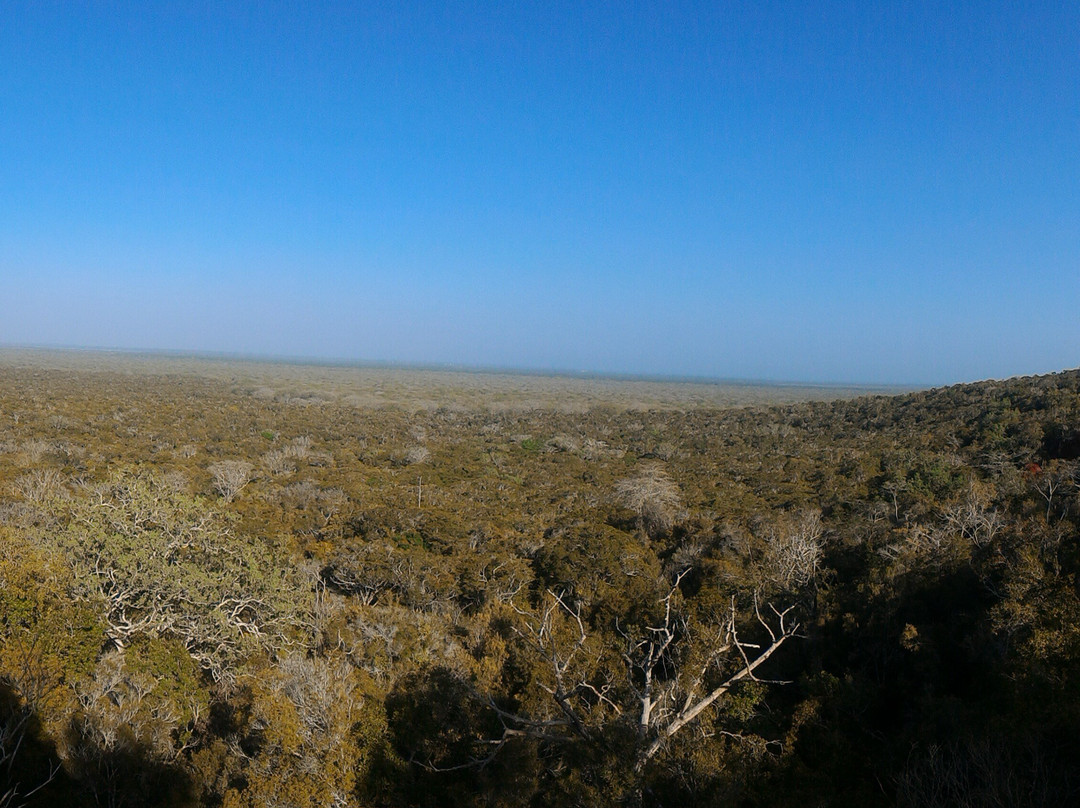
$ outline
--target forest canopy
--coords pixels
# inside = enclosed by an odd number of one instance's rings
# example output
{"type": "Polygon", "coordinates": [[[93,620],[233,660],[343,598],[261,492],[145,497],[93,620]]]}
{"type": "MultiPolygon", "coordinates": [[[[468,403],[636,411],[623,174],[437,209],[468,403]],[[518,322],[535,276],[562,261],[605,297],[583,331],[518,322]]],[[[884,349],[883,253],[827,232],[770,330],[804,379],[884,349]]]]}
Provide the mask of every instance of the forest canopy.
{"type": "Polygon", "coordinates": [[[1080,802],[1080,475],[1080,371],[901,394],[720,404],[675,394],[631,402],[610,391],[569,408],[538,393],[489,401],[474,378],[466,396],[412,378],[383,398],[254,385],[235,375],[0,365],[0,805],[305,806],[429,805],[1060,806],[1080,802]]]}

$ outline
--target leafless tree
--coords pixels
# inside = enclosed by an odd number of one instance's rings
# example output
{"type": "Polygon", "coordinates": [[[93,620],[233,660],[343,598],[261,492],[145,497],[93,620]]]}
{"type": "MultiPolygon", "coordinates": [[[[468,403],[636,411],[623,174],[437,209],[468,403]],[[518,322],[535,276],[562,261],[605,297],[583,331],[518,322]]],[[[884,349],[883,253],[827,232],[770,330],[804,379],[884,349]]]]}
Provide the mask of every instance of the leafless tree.
{"type": "Polygon", "coordinates": [[[410,465],[424,463],[430,460],[431,454],[430,450],[424,446],[416,446],[409,449],[405,456],[405,461],[406,465],[410,465]]]}
{"type": "Polygon", "coordinates": [[[764,558],[767,574],[774,582],[787,589],[802,587],[809,583],[817,573],[822,559],[822,527],[819,513],[808,511],[800,513],[773,526],[767,532],[764,558]]]}
{"type": "Polygon", "coordinates": [[[105,654],[97,663],[92,679],[75,690],[81,709],[82,742],[89,745],[86,751],[88,759],[138,743],[164,759],[174,758],[180,751],[173,745],[173,734],[180,716],[174,707],[165,700],[152,698],[157,682],[147,674],[135,674],[126,668],[123,651],[115,650],[105,654]]]}
{"type": "Polygon", "coordinates": [[[486,742],[485,753],[460,766],[485,765],[505,744],[520,736],[558,744],[576,737],[586,742],[595,741],[607,722],[632,722],[638,736],[633,768],[639,772],[675,737],[697,722],[743,680],[778,683],[757,677],[760,667],[797,633],[800,625],[791,619],[792,606],[782,610],[755,602],[752,609],[763,642],[752,642],[742,636],[734,596],[722,618],[709,625],[693,622],[680,613],[680,585],[684,571],[659,603],[663,613],[656,623],[638,630],[618,629],[625,643],[617,665],[610,665],[604,650],[591,636],[584,619],[582,604],[572,602],[566,595],[548,590],[539,610],[517,610],[521,618],[516,631],[537,658],[539,674],[534,681],[552,709],[529,713],[504,709],[492,697],[486,701],[502,722],[503,736],[486,742]]]}
{"type": "MultiPolygon", "coordinates": [[[[0,679],[0,686],[11,690],[10,703],[0,704],[0,801],[0,808],[16,808],[50,783],[59,772],[59,764],[53,766],[38,782],[31,784],[23,782],[25,774],[19,765],[19,754],[27,737],[34,714],[34,704],[45,695],[44,691],[56,686],[55,677],[45,676],[34,663],[35,656],[30,648],[23,645],[11,650],[20,651],[19,674],[15,677],[6,676],[0,679]]],[[[31,638],[30,647],[37,643],[37,638],[31,638]]]]}
{"type": "Polygon", "coordinates": [[[98,804],[117,807],[134,802],[144,805],[155,789],[153,775],[132,777],[131,762],[133,757],[156,764],[167,764],[175,761],[194,745],[197,727],[205,716],[205,705],[193,694],[175,701],[175,696],[163,692],[156,677],[146,672],[134,672],[127,664],[124,650],[113,650],[100,657],[90,678],[77,684],[74,689],[79,705],[67,747],[67,762],[76,775],[90,787],[98,804]]]}
{"type": "Polygon", "coordinates": [[[1074,804],[1079,783],[1073,765],[1062,765],[1053,750],[1033,739],[991,737],[954,742],[944,745],[933,745],[922,751],[914,750],[907,765],[897,780],[897,804],[903,808],[981,808],[986,805],[1004,808],[1046,808],[1074,804]]]}
{"type": "Polygon", "coordinates": [[[1060,500],[1059,495],[1068,490],[1076,490],[1080,485],[1080,465],[1066,461],[1052,461],[1032,477],[1032,484],[1035,489],[1047,503],[1045,518],[1049,523],[1056,496],[1060,500]]]}
{"type": "Polygon", "coordinates": [[[899,494],[907,490],[907,482],[904,480],[890,480],[882,485],[882,490],[889,494],[893,507],[893,514],[894,522],[899,523],[899,494]]]}
{"type": "Polygon", "coordinates": [[[293,440],[280,448],[272,450],[261,457],[263,464],[272,475],[279,475],[295,471],[298,463],[312,458],[312,439],[306,435],[293,440]]]}
{"type": "Polygon", "coordinates": [[[253,466],[250,462],[239,460],[227,460],[212,464],[209,469],[213,479],[215,489],[227,502],[231,502],[235,497],[252,479],[253,466]]]}
{"type": "Polygon", "coordinates": [[[46,468],[34,470],[16,480],[13,491],[27,502],[37,505],[41,505],[54,498],[65,495],[64,480],[63,475],[55,469],[46,468]]]}
{"type": "Polygon", "coordinates": [[[36,465],[40,463],[45,455],[53,452],[55,448],[52,444],[40,439],[34,439],[26,441],[22,445],[22,450],[26,455],[31,463],[36,465]]]}
{"type": "Polygon", "coordinates": [[[662,534],[671,528],[681,501],[678,488],[664,469],[659,464],[648,464],[637,476],[619,481],[616,486],[616,497],[620,504],[637,513],[642,529],[650,536],[662,534]]]}
{"type": "Polygon", "coordinates": [[[270,473],[275,476],[292,472],[296,470],[296,465],[291,456],[282,449],[274,449],[262,456],[262,460],[263,464],[270,473]]]}
{"type": "Polygon", "coordinates": [[[797,635],[799,624],[788,619],[793,606],[780,611],[770,604],[766,608],[767,619],[755,601],[754,608],[755,618],[768,635],[768,641],[760,644],[746,641],[739,636],[735,597],[731,599],[729,611],[723,620],[700,638],[695,660],[671,653],[672,645],[689,640],[690,630],[688,623],[673,611],[673,601],[678,593],[678,580],[663,600],[665,616],[659,625],[647,628],[646,636],[634,641],[628,639],[628,648],[624,656],[628,670],[632,671],[631,688],[640,707],[638,711],[638,733],[642,743],[634,768],[639,771],[678,733],[693,722],[744,679],[759,681],[755,672],[789,639],[797,635]],[[725,669],[723,662],[730,657],[736,659],[735,667],[721,674],[720,681],[708,684],[710,675],[725,669]]]}
{"type": "Polygon", "coordinates": [[[984,547],[991,543],[1004,526],[1004,521],[998,512],[989,508],[983,503],[974,489],[969,489],[964,501],[948,509],[944,515],[947,526],[977,547],[984,547]]]}
{"type": "Polygon", "coordinates": [[[24,785],[19,778],[21,772],[16,766],[20,749],[26,737],[32,715],[30,710],[21,705],[0,716],[0,773],[3,777],[4,784],[0,786],[0,808],[15,808],[26,804],[27,800],[50,783],[59,772],[59,766],[54,766],[42,780],[34,785],[24,785]]]}

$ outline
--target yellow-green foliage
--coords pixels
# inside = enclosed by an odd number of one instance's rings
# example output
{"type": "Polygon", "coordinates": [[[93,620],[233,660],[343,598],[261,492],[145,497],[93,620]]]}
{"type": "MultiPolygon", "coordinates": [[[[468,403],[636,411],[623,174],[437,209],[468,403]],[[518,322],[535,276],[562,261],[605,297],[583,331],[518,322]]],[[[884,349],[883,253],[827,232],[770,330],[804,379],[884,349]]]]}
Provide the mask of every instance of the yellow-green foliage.
{"type": "Polygon", "coordinates": [[[74,566],[72,595],[103,604],[110,638],[121,648],[137,637],[174,638],[216,678],[227,677],[238,661],[260,649],[283,645],[310,603],[312,586],[276,557],[273,547],[263,540],[238,534],[233,528],[235,519],[209,502],[186,493],[182,481],[147,472],[114,472],[106,482],[90,485],[50,504],[55,511],[64,515],[65,527],[41,535],[42,543],[64,553],[74,566]]]}
{"type": "Polygon", "coordinates": [[[367,678],[341,660],[285,656],[274,666],[257,672],[250,680],[248,718],[243,730],[250,753],[241,771],[245,783],[229,788],[224,796],[224,806],[263,806],[356,805],[357,780],[363,778],[370,764],[371,748],[383,734],[382,706],[367,678]]]}
{"type": "Polygon", "coordinates": [[[926,804],[942,771],[969,785],[982,749],[1045,804],[1067,804],[1080,735],[1080,597],[1080,373],[894,396],[793,403],[793,391],[734,391],[759,406],[722,407],[723,390],[560,380],[180,362],[157,374],[134,362],[63,369],[54,355],[50,367],[0,367],[0,735],[21,720],[28,746],[0,745],[0,771],[21,771],[21,792],[62,765],[39,804],[184,805],[861,805],[926,804]],[[676,718],[713,691],[717,697],[679,726],[676,718]],[[747,666],[764,648],[777,651],[749,677],[747,666]]]}
{"type": "Polygon", "coordinates": [[[69,594],[74,581],[72,571],[64,558],[34,545],[11,529],[0,527],[0,677],[36,712],[47,727],[55,730],[63,725],[73,706],[72,688],[90,677],[105,634],[96,603],[72,602],[69,594]]]}

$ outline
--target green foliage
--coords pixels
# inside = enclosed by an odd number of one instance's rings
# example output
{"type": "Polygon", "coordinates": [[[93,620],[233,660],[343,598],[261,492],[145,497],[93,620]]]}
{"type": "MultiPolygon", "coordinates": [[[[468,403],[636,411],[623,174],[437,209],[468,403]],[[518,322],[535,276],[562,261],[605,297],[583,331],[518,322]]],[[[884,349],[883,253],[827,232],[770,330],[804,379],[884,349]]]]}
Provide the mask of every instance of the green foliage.
{"type": "Polygon", "coordinates": [[[606,618],[629,613],[656,600],[660,575],[660,564],[655,554],[633,535],[608,526],[593,527],[579,524],[557,529],[545,545],[536,553],[533,563],[538,584],[546,589],[569,593],[576,600],[588,604],[594,622],[604,623],[606,618]]]}
{"type": "Polygon", "coordinates": [[[276,556],[274,548],[263,541],[233,534],[232,518],[211,504],[185,493],[176,481],[154,474],[121,472],[55,505],[65,512],[65,528],[41,537],[43,542],[72,559],[74,574],[71,593],[81,600],[103,603],[109,638],[121,648],[140,636],[177,639],[194,659],[217,679],[229,677],[240,660],[251,654],[285,644],[293,630],[289,623],[310,607],[310,587],[276,556]]]}
{"type": "Polygon", "coordinates": [[[104,627],[92,605],[71,602],[65,591],[71,582],[71,570],[62,558],[42,550],[14,531],[0,527],[0,804],[6,805],[43,786],[39,799],[75,799],[71,783],[64,777],[56,777],[61,745],[71,717],[78,711],[74,691],[91,677],[104,635],[104,627]]]}
{"type": "Polygon", "coordinates": [[[185,375],[155,376],[0,368],[0,729],[23,728],[14,765],[23,792],[63,764],[39,804],[185,805],[931,805],[934,799],[1001,801],[1003,783],[1022,784],[1026,805],[1067,805],[1077,786],[1070,762],[1080,757],[1080,456],[1080,373],[967,385],[900,396],[727,408],[690,404],[690,387],[639,403],[533,392],[553,406],[524,406],[504,389],[496,398],[401,382],[388,407],[372,393],[349,398],[332,374],[309,384],[287,375],[269,385],[185,375]],[[801,625],[751,677],[743,676],[755,653],[774,643],[779,610],[801,625]],[[719,687],[717,698],[668,736],[673,715],[719,687]],[[645,683],[659,706],[641,723],[645,683]]]}
{"type": "Polygon", "coordinates": [[[345,805],[354,804],[357,779],[364,776],[370,763],[370,748],[383,733],[382,712],[368,682],[341,660],[286,656],[271,668],[260,671],[248,686],[249,703],[244,724],[239,729],[243,736],[242,744],[250,751],[239,773],[243,783],[230,786],[224,795],[223,806],[306,805],[345,805]]]}

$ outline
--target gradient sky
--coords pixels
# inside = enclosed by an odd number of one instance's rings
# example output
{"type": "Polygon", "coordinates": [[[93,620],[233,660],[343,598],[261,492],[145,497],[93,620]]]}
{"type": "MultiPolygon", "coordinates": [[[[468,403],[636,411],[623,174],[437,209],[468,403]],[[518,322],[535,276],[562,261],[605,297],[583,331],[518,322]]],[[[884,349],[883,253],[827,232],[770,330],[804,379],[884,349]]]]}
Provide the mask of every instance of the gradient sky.
{"type": "Polygon", "coordinates": [[[0,343],[233,352],[346,359],[805,381],[931,384],[1059,370],[1080,364],[1080,3],[1067,2],[426,3],[8,2],[0,16],[0,343]]]}

